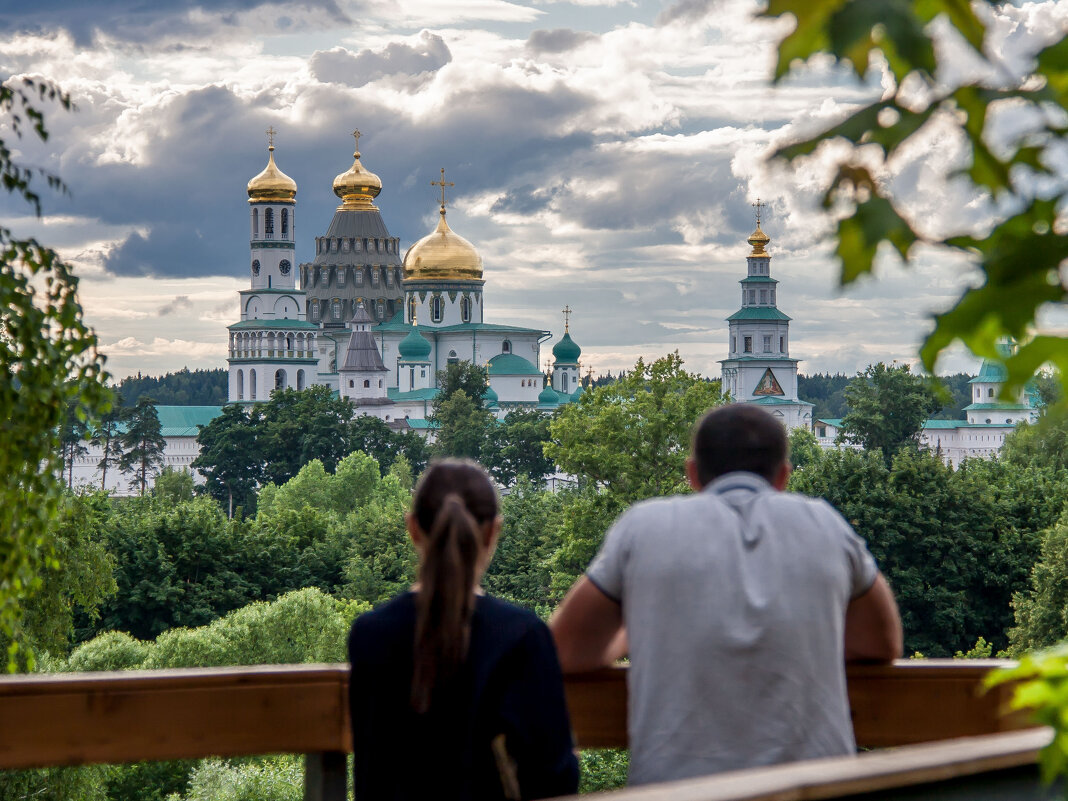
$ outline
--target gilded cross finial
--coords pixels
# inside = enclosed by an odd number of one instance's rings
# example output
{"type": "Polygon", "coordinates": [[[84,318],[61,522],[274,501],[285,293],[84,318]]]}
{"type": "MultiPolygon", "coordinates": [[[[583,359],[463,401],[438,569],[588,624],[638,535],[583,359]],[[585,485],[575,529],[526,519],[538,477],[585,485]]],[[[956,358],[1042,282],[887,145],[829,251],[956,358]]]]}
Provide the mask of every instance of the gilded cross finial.
{"type": "Polygon", "coordinates": [[[757,201],[751,205],[756,209],[756,219],[757,225],[759,228],[761,220],[763,207],[764,208],[767,204],[761,201],[759,197],[758,197],[757,201]]]}
{"type": "Polygon", "coordinates": [[[593,388],[593,370],[592,365],[588,368],[587,377],[587,384],[588,388],[593,388]]]}
{"type": "Polygon", "coordinates": [[[572,313],[572,310],[569,305],[565,305],[564,309],[561,311],[564,315],[565,319],[565,333],[569,333],[569,319],[572,313]]]}
{"type": "Polygon", "coordinates": [[[441,173],[441,180],[436,182],[432,181],[431,186],[441,186],[441,202],[440,213],[444,215],[446,203],[445,192],[445,187],[455,187],[454,182],[445,182],[445,168],[442,167],[440,171],[441,173]]]}
{"type": "Polygon", "coordinates": [[[274,150],[274,138],[277,132],[271,125],[266,131],[267,136],[270,150],[274,150]]]}
{"type": "Polygon", "coordinates": [[[357,128],[351,133],[354,137],[355,141],[355,148],[354,157],[359,159],[359,140],[361,136],[361,131],[357,128]]]}

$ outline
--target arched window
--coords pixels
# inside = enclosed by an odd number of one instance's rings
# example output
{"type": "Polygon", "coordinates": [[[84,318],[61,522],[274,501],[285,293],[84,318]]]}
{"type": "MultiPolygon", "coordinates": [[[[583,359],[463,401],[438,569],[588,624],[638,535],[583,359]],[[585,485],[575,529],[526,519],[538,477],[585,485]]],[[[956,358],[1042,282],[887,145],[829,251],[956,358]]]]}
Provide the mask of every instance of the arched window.
{"type": "Polygon", "coordinates": [[[370,388],[370,380],[366,378],[363,382],[363,387],[366,388],[370,388]]]}
{"type": "Polygon", "coordinates": [[[287,378],[285,370],[281,369],[276,371],[275,380],[275,389],[279,390],[287,388],[287,378]]]}
{"type": "Polygon", "coordinates": [[[242,400],[244,397],[244,377],[243,370],[239,369],[236,374],[237,384],[237,396],[238,400],[242,400]]]}
{"type": "Polygon", "coordinates": [[[462,322],[470,322],[471,316],[471,302],[468,296],[464,295],[461,299],[460,304],[461,316],[462,322]]]}
{"type": "Polygon", "coordinates": [[[994,395],[994,389],[992,388],[988,388],[988,397],[993,397],[994,395]]]}
{"type": "Polygon", "coordinates": [[[562,392],[568,392],[568,376],[565,371],[562,375],[562,392]]]}
{"type": "Polygon", "coordinates": [[[281,209],[281,239],[289,239],[289,213],[288,209],[281,209]]]}
{"type": "Polygon", "coordinates": [[[249,373],[249,396],[251,400],[256,400],[257,396],[257,378],[255,369],[251,369],[249,373]]]}
{"type": "Polygon", "coordinates": [[[414,293],[408,296],[408,323],[410,324],[415,321],[416,313],[416,299],[414,293]]]}
{"type": "Polygon", "coordinates": [[[335,298],[332,302],[332,316],[336,319],[341,318],[341,307],[340,300],[335,298]]]}
{"type": "Polygon", "coordinates": [[[272,208],[266,208],[264,214],[264,234],[266,238],[273,238],[274,232],[274,217],[272,208]]]}
{"type": "Polygon", "coordinates": [[[376,303],[376,314],[379,319],[384,319],[385,311],[385,307],[383,299],[379,299],[376,303]]]}
{"type": "Polygon", "coordinates": [[[433,322],[441,322],[443,315],[443,298],[439,295],[435,294],[431,300],[431,316],[433,322]]]}
{"type": "Polygon", "coordinates": [[[502,353],[508,354],[512,352],[512,343],[508,340],[504,340],[502,343],[502,353]]]}
{"type": "Polygon", "coordinates": [[[354,380],[349,380],[349,388],[354,388],[355,384],[354,385],[354,380]]]}
{"type": "Polygon", "coordinates": [[[297,375],[297,390],[301,390],[305,389],[305,374],[304,370],[298,370],[297,375]]]}
{"type": "Polygon", "coordinates": [[[253,209],[252,225],[253,227],[253,239],[259,238],[259,216],[258,209],[253,209]]]}

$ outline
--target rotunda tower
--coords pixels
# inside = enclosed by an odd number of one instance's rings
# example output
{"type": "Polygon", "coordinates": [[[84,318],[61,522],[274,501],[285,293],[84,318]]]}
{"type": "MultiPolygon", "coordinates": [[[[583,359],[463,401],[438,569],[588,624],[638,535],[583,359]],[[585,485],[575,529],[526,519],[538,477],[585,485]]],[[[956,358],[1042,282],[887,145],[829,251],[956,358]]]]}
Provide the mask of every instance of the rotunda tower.
{"type": "Polygon", "coordinates": [[[552,387],[559,392],[570,395],[580,387],[580,372],[579,358],[581,354],[581,349],[569,335],[569,321],[572,311],[568,304],[562,312],[565,320],[565,332],[560,341],[553,346],[552,351],[554,358],[552,378],[552,387]]]}

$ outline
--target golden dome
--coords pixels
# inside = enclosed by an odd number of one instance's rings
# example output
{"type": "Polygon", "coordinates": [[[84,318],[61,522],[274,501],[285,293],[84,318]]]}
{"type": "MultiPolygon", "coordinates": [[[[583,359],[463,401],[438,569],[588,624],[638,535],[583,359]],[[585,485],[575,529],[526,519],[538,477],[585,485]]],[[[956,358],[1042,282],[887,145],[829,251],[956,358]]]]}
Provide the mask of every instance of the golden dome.
{"type": "Polygon", "coordinates": [[[250,203],[260,201],[283,202],[295,203],[295,196],[297,192],[297,185],[295,181],[281,171],[275,163],[273,152],[275,148],[272,144],[269,148],[269,160],[266,168],[248,182],[247,189],[250,203]]]}
{"type": "Polygon", "coordinates": [[[356,140],[356,148],[353,155],[354,163],[349,170],[336,176],[333,182],[333,191],[343,202],[339,210],[363,209],[367,210],[376,209],[372,202],[375,197],[381,192],[382,184],[378,176],[364,168],[360,161],[361,154],[358,148],[360,133],[357,129],[353,134],[356,140]]]}
{"type": "Polygon", "coordinates": [[[756,230],[750,236],[747,240],[753,249],[749,257],[769,257],[764,248],[770,242],[770,238],[763,232],[758,221],[756,230]]]}
{"type": "Polygon", "coordinates": [[[440,219],[435,231],[419,240],[408,249],[403,260],[403,274],[405,280],[435,280],[460,281],[481,280],[483,276],[482,259],[472,244],[452,231],[447,224],[443,205],[440,212],[440,219]]]}

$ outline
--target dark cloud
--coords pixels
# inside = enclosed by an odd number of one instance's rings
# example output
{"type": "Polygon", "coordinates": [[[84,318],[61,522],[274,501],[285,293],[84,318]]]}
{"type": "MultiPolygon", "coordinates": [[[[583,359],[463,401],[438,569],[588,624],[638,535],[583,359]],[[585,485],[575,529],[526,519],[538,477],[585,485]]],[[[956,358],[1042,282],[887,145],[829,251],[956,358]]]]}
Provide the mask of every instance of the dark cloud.
{"type": "Polygon", "coordinates": [[[491,212],[498,213],[533,214],[545,209],[560,189],[556,187],[538,187],[528,184],[510,190],[496,200],[491,208],[491,212]]]}
{"type": "Polygon", "coordinates": [[[526,43],[526,47],[531,51],[537,53],[560,53],[569,51],[597,38],[594,34],[588,32],[576,31],[570,29],[563,28],[548,30],[536,30],[531,34],[526,43]]]}
{"type": "Polygon", "coordinates": [[[678,22],[693,22],[702,19],[710,13],[718,0],[678,0],[659,14],[656,20],[657,25],[662,26],[678,22]]]}
{"type": "Polygon", "coordinates": [[[452,55],[447,45],[440,36],[424,31],[417,47],[393,42],[383,49],[375,51],[365,49],[356,54],[341,47],[314,53],[310,60],[310,68],[312,75],[322,82],[344,84],[357,88],[382,77],[399,74],[411,76],[434,72],[452,60],[452,55]]]}
{"type": "Polygon", "coordinates": [[[181,36],[206,36],[222,27],[235,26],[240,13],[262,8],[270,16],[272,7],[289,11],[268,19],[279,31],[293,27],[295,14],[317,14],[336,23],[347,24],[352,22],[334,0],[174,0],[132,3],[127,0],[36,0],[32,2],[17,2],[0,3],[0,30],[48,34],[61,30],[67,31],[80,47],[90,46],[101,33],[129,43],[142,43],[181,36]],[[203,12],[202,19],[195,23],[189,21],[189,14],[194,11],[203,12]]]}
{"type": "Polygon", "coordinates": [[[181,311],[189,310],[193,308],[193,304],[189,297],[185,295],[180,295],[175,297],[172,301],[158,308],[156,313],[160,316],[166,316],[177,313],[181,311]]]}

